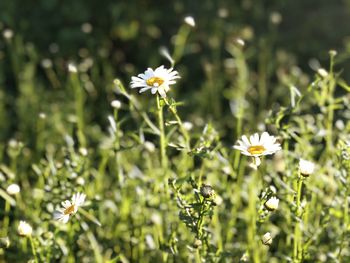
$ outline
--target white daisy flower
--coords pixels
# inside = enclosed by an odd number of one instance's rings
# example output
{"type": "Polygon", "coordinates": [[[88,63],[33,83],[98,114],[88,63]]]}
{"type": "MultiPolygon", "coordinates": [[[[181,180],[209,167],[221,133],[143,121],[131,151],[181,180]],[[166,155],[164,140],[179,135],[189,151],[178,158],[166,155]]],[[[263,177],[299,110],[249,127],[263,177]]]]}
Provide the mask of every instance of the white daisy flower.
{"type": "Polygon", "coordinates": [[[86,195],[81,193],[78,193],[74,194],[71,200],[72,201],[66,200],[61,203],[63,208],[57,209],[54,213],[54,219],[64,223],[67,223],[71,215],[75,214],[78,210],[79,207],[84,203],[86,196],[86,195]]]}
{"type": "Polygon", "coordinates": [[[234,149],[240,150],[242,154],[255,158],[255,160],[254,165],[259,166],[261,162],[259,157],[265,155],[269,155],[273,154],[278,151],[281,150],[281,145],[277,142],[276,141],[276,137],[270,135],[266,132],[263,132],[259,138],[258,132],[253,135],[252,134],[248,140],[247,135],[243,135],[241,139],[237,141],[237,145],[234,146],[234,149]]]}
{"type": "Polygon", "coordinates": [[[141,93],[146,91],[150,89],[152,94],[159,93],[161,97],[166,98],[166,92],[168,92],[170,88],[169,86],[176,83],[176,79],[180,78],[177,71],[173,70],[173,68],[167,69],[162,65],[154,70],[152,68],[148,68],[145,72],[138,75],[137,77],[133,76],[131,83],[131,88],[142,88],[138,91],[141,93]]]}
{"type": "Polygon", "coordinates": [[[313,173],[315,168],[315,164],[312,162],[302,159],[300,159],[299,164],[299,171],[302,176],[307,177],[313,173]]]}
{"type": "Polygon", "coordinates": [[[18,230],[18,234],[21,236],[30,236],[32,233],[32,228],[28,223],[24,221],[20,221],[17,229],[18,230]]]}
{"type": "Polygon", "coordinates": [[[279,199],[275,197],[272,197],[265,202],[265,206],[268,210],[273,211],[277,209],[279,204],[279,199]]]}

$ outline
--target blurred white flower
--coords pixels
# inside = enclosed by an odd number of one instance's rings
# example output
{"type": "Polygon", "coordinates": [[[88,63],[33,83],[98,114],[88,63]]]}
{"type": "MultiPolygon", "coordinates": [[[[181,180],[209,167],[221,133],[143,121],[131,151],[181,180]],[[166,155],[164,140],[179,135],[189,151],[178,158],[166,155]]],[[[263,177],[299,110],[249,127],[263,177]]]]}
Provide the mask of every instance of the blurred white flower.
{"type": "Polygon", "coordinates": [[[68,71],[72,73],[77,73],[78,70],[77,69],[76,65],[72,63],[69,63],[68,66],[68,71]]]}
{"type": "Polygon", "coordinates": [[[184,129],[188,131],[189,131],[193,128],[193,124],[190,122],[184,122],[183,125],[184,129]]]}
{"type": "Polygon", "coordinates": [[[67,200],[62,202],[62,206],[64,207],[59,209],[54,212],[54,219],[59,221],[63,223],[67,223],[71,215],[75,214],[78,210],[79,207],[83,205],[84,201],[85,201],[86,195],[81,193],[77,193],[75,194],[74,194],[71,200],[72,201],[67,200]]]}
{"type": "Polygon", "coordinates": [[[166,92],[168,92],[170,88],[169,86],[176,83],[175,79],[180,78],[177,71],[173,70],[173,68],[167,69],[162,65],[154,70],[149,68],[143,73],[139,74],[137,77],[133,76],[131,83],[131,88],[142,88],[138,91],[141,93],[151,89],[151,93],[154,94],[158,92],[163,98],[166,97],[166,92]]]}
{"type": "Polygon", "coordinates": [[[272,197],[265,202],[265,206],[268,210],[273,211],[277,209],[279,204],[279,199],[275,197],[272,197]]]}
{"type": "Polygon", "coordinates": [[[32,233],[32,228],[28,223],[24,221],[20,221],[18,227],[18,234],[22,236],[30,236],[32,233]]]}
{"type": "Polygon", "coordinates": [[[270,232],[265,233],[262,237],[262,243],[265,245],[271,245],[272,243],[272,237],[270,232]]]}
{"type": "Polygon", "coordinates": [[[317,71],[317,72],[322,78],[326,78],[328,76],[328,72],[323,68],[319,68],[317,71]]]}
{"type": "Polygon", "coordinates": [[[313,173],[315,168],[315,164],[312,162],[302,159],[300,159],[299,164],[299,169],[300,173],[302,176],[307,177],[313,173]]]}
{"type": "Polygon", "coordinates": [[[121,107],[121,102],[118,100],[114,100],[111,102],[111,106],[116,109],[120,109],[121,107]]]}
{"type": "Polygon", "coordinates": [[[89,23],[83,23],[81,26],[81,28],[82,32],[87,33],[85,34],[91,33],[93,28],[91,24],[89,23]]]}
{"type": "Polygon", "coordinates": [[[193,27],[195,27],[196,24],[194,18],[191,16],[187,16],[184,18],[184,22],[190,26],[193,27]]]}
{"type": "Polygon", "coordinates": [[[239,150],[240,150],[243,155],[250,156],[255,158],[255,166],[259,166],[261,162],[259,157],[265,155],[269,155],[273,154],[278,151],[282,149],[281,148],[280,144],[276,141],[276,137],[270,135],[266,132],[263,132],[259,138],[259,133],[255,133],[255,134],[250,136],[250,139],[245,135],[242,136],[241,140],[236,141],[238,145],[234,145],[234,149],[239,150]]]}
{"type": "Polygon", "coordinates": [[[7,29],[3,31],[3,36],[5,39],[9,39],[13,38],[14,34],[14,33],[11,29],[7,29]]]}
{"type": "Polygon", "coordinates": [[[243,39],[239,38],[238,39],[237,37],[236,42],[239,46],[244,47],[245,45],[245,41],[243,39]]]}
{"type": "Polygon", "coordinates": [[[8,186],[6,190],[8,194],[13,195],[18,194],[20,191],[20,187],[16,184],[12,184],[8,186]]]}

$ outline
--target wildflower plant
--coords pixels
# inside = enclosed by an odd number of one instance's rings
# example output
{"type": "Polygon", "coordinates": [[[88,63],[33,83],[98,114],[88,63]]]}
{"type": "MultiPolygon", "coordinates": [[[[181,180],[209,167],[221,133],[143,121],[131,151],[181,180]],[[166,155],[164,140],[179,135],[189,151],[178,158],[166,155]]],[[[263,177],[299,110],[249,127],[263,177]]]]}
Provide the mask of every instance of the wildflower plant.
{"type": "MultiPolygon", "coordinates": [[[[67,32],[57,32],[57,43],[37,43],[34,35],[27,41],[33,25],[19,15],[18,27],[12,27],[8,14],[0,24],[1,37],[6,41],[0,41],[0,255],[1,262],[234,262],[350,262],[349,236],[350,156],[350,93],[344,62],[348,56],[347,51],[329,51],[329,66],[324,60],[296,58],[281,47],[279,27],[289,25],[283,10],[264,9],[268,25],[266,35],[255,29],[264,19],[257,5],[243,4],[245,14],[260,15],[245,26],[239,15],[239,5],[232,9],[222,3],[208,9],[212,2],[205,0],[195,14],[183,13],[187,5],[175,0],[173,8],[178,16],[174,20],[159,8],[148,8],[146,15],[133,20],[125,10],[137,12],[132,3],[110,2],[104,16],[98,16],[98,8],[93,13],[98,17],[112,22],[107,34],[102,34],[106,23],[96,24],[83,7],[92,5],[87,1],[79,7],[80,0],[69,11],[77,22],[79,49],[66,46],[64,40],[75,34],[74,26],[67,32]],[[168,27],[167,21],[173,21],[178,28],[168,27]],[[170,62],[169,66],[162,65],[163,58],[170,62]],[[136,45],[141,52],[133,52],[136,45]],[[161,65],[152,69],[147,65],[161,65]],[[238,21],[231,25],[233,16],[238,21]],[[159,47],[160,42],[168,47],[159,47]]],[[[41,38],[56,39],[40,32],[41,38]]],[[[15,13],[28,8],[12,8],[15,13]]]]}

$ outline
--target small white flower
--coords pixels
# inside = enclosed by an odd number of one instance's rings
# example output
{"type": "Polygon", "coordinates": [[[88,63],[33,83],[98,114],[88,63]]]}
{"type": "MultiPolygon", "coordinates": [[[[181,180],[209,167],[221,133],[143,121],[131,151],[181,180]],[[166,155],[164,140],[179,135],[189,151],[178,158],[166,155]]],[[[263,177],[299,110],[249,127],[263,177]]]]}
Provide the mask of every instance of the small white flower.
{"type": "Polygon", "coordinates": [[[279,204],[279,199],[275,197],[272,197],[265,202],[265,206],[268,210],[273,211],[277,209],[279,204]]]}
{"type": "Polygon", "coordinates": [[[30,236],[32,233],[32,228],[28,223],[24,221],[20,221],[18,227],[18,234],[22,236],[30,236]]]}
{"type": "Polygon", "coordinates": [[[159,93],[161,97],[166,98],[166,92],[168,92],[170,88],[169,86],[176,83],[176,79],[180,78],[177,71],[173,70],[173,68],[167,69],[162,65],[154,70],[152,68],[148,68],[145,72],[138,75],[137,77],[133,76],[131,83],[131,88],[142,88],[138,91],[141,93],[151,89],[151,94],[159,93]]]}
{"type": "Polygon", "coordinates": [[[66,200],[61,203],[63,208],[57,209],[54,213],[54,219],[64,223],[67,223],[71,215],[73,215],[77,212],[79,207],[84,203],[86,196],[86,195],[81,193],[78,193],[74,194],[71,200],[72,201],[66,200]]]}
{"type": "Polygon", "coordinates": [[[196,24],[194,18],[191,16],[187,16],[184,18],[184,22],[190,26],[193,27],[195,27],[196,24]]]}
{"type": "Polygon", "coordinates": [[[120,109],[121,107],[121,102],[118,100],[114,100],[111,102],[111,106],[116,109],[120,109]]]}
{"type": "Polygon", "coordinates": [[[313,173],[315,168],[315,164],[312,162],[302,159],[300,159],[299,164],[299,171],[302,176],[307,177],[313,173]]]}
{"type": "Polygon", "coordinates": [[[20,191],[20,187],[16,184],[12,184],[8,186],[6,190],[8,194],[13,195],[18,194],[20,191]]]}
{"type": "Polygon", "coordinates": [[[270,232],[265,233],[262,237],[262,243],[265,245],[271,245],[272,243],[272,237],[270,232]]]}
{"type": "Polygon", "coordinates": [[[255,166],[259,166],[261,162],[259,157],[265,155],[269,155],[273,154],[278,151],[282,149],[281,148],[280,144],[276,141],[276,137],[270,135],[266,132],[263,132],[259,138],[259,133],[255,133],[255,134],[250,136],[250,139],[245,135],[242,136],[241,140],[236,141],[238,145],[234,145],[234,149],[239,150],[240,150],[243,155],[250,156],[255,158],[255,163],[254,161],[255,166]]]}

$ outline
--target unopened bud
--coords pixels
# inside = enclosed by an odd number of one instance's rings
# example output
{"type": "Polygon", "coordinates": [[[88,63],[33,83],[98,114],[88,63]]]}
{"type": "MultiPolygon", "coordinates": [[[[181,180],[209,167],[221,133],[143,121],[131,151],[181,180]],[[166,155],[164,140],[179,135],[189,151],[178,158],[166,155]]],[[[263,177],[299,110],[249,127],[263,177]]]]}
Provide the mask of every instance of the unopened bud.
{"type": "Polygon", "coordinates": [[[271,245],[272,243],[272,237],[270,232],[265,233],[262,237],[262,239],[261,239],[263,244],[266,245],[271,245]]]}
{"type": "Polygon", "coordinates": [[[265,206],[268,210],[273,211],[277,209],[279,204],[279,199],[275,197],[272,197],[265,202],[265,206]]]}
{"type": "Polygon", "coordinates": [[[193,27],[195,27],[196,23],[195,25],[195,21],[193,17],[192,16],[188,16],[184,18],[184,22],[190,26],[193,27]]]}
{"type": "Polygon", "coordinates": [[[4,237],[0,238],[0,248],[5,249],[9,247],[10,245],[10,241],[8,237],[4,237]]]}
{"type": "Polygon", "coordinates": [[[202,241],[198,239],[196,239],[193,244],[194,249],[195,248],[198,248],[202,246],[202,241]]]}

